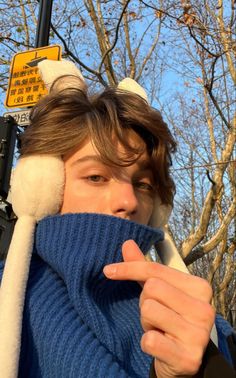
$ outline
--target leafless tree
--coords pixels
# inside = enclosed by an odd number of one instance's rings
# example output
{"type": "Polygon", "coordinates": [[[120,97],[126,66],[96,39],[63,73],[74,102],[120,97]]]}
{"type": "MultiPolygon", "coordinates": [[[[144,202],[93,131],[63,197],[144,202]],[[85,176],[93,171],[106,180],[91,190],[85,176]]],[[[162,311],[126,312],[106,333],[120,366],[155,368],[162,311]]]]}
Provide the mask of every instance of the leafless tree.
{"type": "MultiPolygon", "coordinates": [[[[136,79],[147,91],[152,104],[162,111],[179,143],[179,147],[172,169],[177,189],[174,210],[170,225],[176,243],[191,271],[207,278],[213,285],[215,306],[226,318],[234,307],[236,283],[235,273],[236,213],[236,187],[235,138],[236,130],[234,85],[236,80],[234,61],[236,46],[234,31],[235,21],[235,1],[211,0],[165,0],[82,0],[64,1],[54,0],[49,44],[58,43],[63,46],[63,57],[74,61],[80,68],[93,89],[116,84],[126,76],[136,79]]],[[[8,0],[0,3],[1,32],[0,37],[0,72],[2,93],[6,91],[10,60],[14,53],[34,47],[37,22],[38,4],[37,0],[8,0]]]]}

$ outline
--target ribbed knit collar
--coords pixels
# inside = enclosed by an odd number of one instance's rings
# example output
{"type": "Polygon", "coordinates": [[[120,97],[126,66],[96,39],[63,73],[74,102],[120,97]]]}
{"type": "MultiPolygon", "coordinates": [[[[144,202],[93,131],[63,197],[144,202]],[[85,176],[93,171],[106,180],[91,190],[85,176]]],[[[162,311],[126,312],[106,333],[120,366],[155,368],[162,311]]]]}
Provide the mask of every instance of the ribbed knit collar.
{"type": "MultiPolygon", "coordinates": [[[[126,287],[123,282],[107,280],[102,272],[105,265],[114,262],[118,262],[122,261],[121,247],[125,240],[133,239],[145,254],[154,243],[163,239],[163,235],[162,231],[127,220],[117,217],[98,214],[84,213],[82,214],[70,214],[48,217],[39,222],[36,235],[36,249],[41,258],[62,278],[66,285],[71,301],[84,320],[89,320],[90,324],[93,324],[93,328],[98,333],[102,332],[100,337],[104,337],[103,331],[101,327],[103,316],[100,317],[100,312],[96,313],[96,319],[94,319],[94,301],[100,306],[100,303],[106,312],[107,306],[111,300],[115,300],[117,293],[121,294],[126,287]],[[88,301],[89,297],[95,299],[92,301],[88,301]],[[80,298],[86,298],[85,302],[80,298]]],[[[126,292],[124,294],[125,298],[133,297],[132,289],[130,294],[126,292]]]]}
{"type": "Polygon", "coordinates": [[[127,371],[136,371],[137,376],[144,376],[147,372],[150,361],[149,357],[141,352],[140,345],[142,330],[140,326],[138,302],[140,287],[136,282],[122,281],[109,281],[102,272],[104,266],[109,263],[122,261],[121,247],[124,241],[131,239],[135,240],[143,252],[147,252],[152,244],[163,239],[163,235],[161,231],[126,220],[112,216],[93,214],[65,214],[46,218],[39,222],[36,233],[35,249],[39,255],[64,282],[72,305],[81,319],[90,329],[102,345],[106,348],[116,357],[123,369],[127,371]]]}
{"type": "Polygon", "coordinates": [[[84,279],[84,284],[93,279],[99,280],[104,280],[104,276],[102,272],[104,266],[109,263],[122,261],[121,247],[125,240],[133,239],[145,254],[155,242],[163,240],[163,232],[159,230],[124,219],[107,215],[87,213],[81,214],[67,214],[48,217],[38,223],[36,235],[36,249],[41,258],[47,262],[64,280],[74,278],[78,275],[84,279]]]}

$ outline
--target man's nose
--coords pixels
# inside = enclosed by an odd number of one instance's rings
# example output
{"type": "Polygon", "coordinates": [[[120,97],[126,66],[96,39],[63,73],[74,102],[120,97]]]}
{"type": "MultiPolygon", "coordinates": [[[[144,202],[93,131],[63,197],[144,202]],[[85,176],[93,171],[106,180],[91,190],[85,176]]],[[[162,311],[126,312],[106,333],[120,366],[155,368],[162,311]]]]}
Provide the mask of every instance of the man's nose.
{"type": "Polygon", "coordinates": [[[111,211],[114,216],[116,216],[129,219],[132,215],[136,214],[136,213],[138,209],[138,200],[133,186],[132,183],[123,181],[117,181],[113,183],[111,191],[110,201],[111,211]]]}

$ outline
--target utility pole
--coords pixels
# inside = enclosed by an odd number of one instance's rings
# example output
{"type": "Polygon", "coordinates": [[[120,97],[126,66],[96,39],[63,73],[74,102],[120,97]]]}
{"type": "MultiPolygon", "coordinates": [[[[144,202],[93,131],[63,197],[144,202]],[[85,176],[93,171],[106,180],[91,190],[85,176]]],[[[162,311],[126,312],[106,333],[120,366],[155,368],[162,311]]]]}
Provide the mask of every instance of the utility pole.
{"type": "MultiPolygon", "coordinates": [[[[10,185],[10,180],[12,165],[17,134],[17,124],[13,118],[10,116],[6,118],[0,116],[0,260],[5,258],[7,253],[16,220],[16,217],[12,209],[11,204],[7,202],[7,198],[10,185]]],[[[38,0],[40,9],[39,12],[35,43],[35,48],[48,46],[49,42],[50,28],[53,0],[38,0]]]]}

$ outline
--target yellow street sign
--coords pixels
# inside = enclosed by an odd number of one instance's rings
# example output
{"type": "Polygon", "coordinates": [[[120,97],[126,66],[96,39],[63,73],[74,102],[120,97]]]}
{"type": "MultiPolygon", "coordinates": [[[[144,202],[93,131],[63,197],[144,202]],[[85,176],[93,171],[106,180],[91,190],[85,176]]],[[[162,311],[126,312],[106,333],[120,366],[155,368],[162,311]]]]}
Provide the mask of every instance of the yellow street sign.
{"type": "Polygon", "coordinates": [[[38,72],[37,64],[45,59],[56,60],[61,60],[61,47],[57,44],[52,46],[43,47],[15,54],[11,64],[9,81],[8,86],[5,103],[5,106],[9,108],[17,108],[35,105],[42,96],[47,94],[47,90],[38,72]]]}

